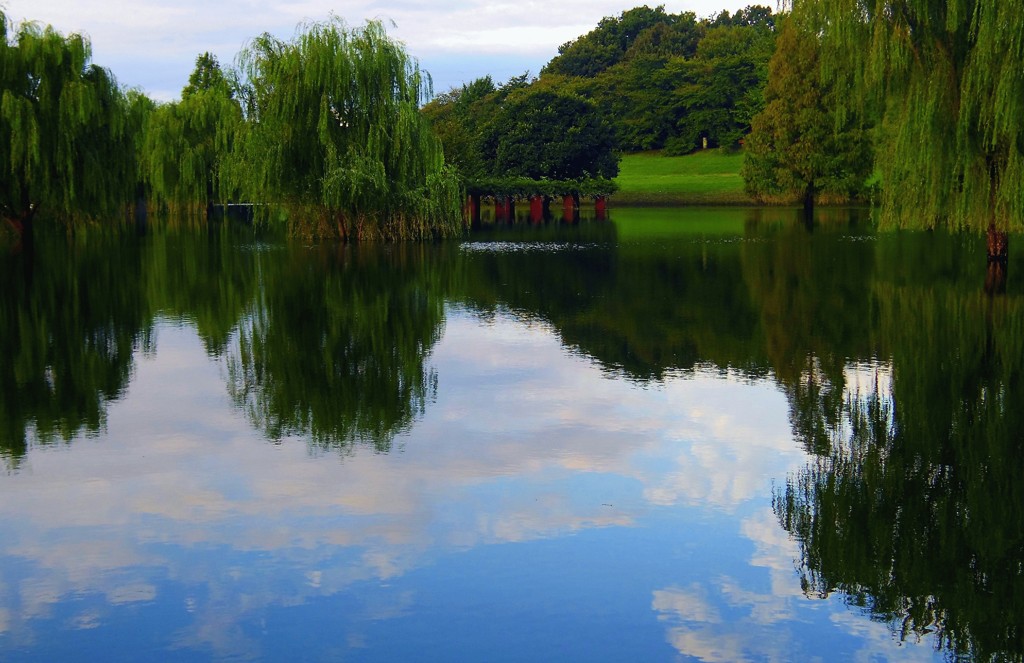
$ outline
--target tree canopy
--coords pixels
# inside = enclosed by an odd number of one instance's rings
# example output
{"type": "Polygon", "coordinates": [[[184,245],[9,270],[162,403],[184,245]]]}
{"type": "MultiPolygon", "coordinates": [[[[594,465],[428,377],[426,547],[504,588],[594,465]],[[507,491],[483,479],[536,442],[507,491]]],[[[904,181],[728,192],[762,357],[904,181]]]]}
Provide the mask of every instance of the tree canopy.
{"type": "MultiPolygon", "coordinates": [[[[541,74],[558,74],[573,76],[593,77],[621,61],[630,50],[634,43],[644,35],[649,42],[656,38],[660,43],[665,37],[671,37],[684,32],[684,29],[674,29],[685,18],[693,18],[693,14],[683,15],[672,15],[665,12],[663,4],[652,9],[645,5],[625,11],[618,17],[604,17],[594,30],[559,47],[559,55],[552,59],[542,70],[541,74]],[[657,37],[647,32],[659,26],[657,37]]],[[[695,41],[680,44],[684,49],[688,46],[695,48],[695,41]]]]}
{"type": "Polygon", "coordinates": [[[1024,19],[1019,3],[972,0],[844,0],[805,0],[793,3],[793,11],[822,37],[823,70],[845,94],[845,109],[872,103],[883,109],[877,148],[877,164],[883,180],[882,219],[885,225],[901,227],[931,227],[941,223],[956,227],[984,228],[993,221],[998,227],[1020,230],[1024,225],[1024,101],[1024,19]]]}
{"type": "Polygon", "coordinates": [[[228,202],[237,190],[237,183],[232,182],[229,160],[236,150],[245,130],[241,106],[234,98],[233,92],[216,59],[207,52],[197,57],[195,69],[182,93],[181,101],[163,104],[147,115],[142,152],[144,176],[150,187],[150,195],[155,202],[181,212],[203,208],[214,202],[228,202]]]}
{"type": "Polygon", "coordinates": [[[493,193],[509,193],[527,180],[536,181],[536,193],[541,193],[549,181],[568,182],[576,193],[591,189],[583,180],[600,180],[597,189],[607,188],[619,169],[614,132],[606,116],[593,101],[571,91],[529,80],[527,73],[496,86],[490,77],[485,77],[438,96],[423,108],[423,115],[428,118],[443,143],[447,160],[456,165],[471,191],[486,183],[493,193]]]}
{"type": "Polygon", "coordinates": [[[23,22],[11,34],[6,16],[0,10],[0,216],[18,225],[30,222],[41,208],[65,217],[85,217],[109,215],[131,196],[136,179],[134,134],[140,129],[132,123],[138,117],[129,111],[129,101],[108,70],[91,63],[91,45],[85,36],[74,34],[65,37],[49,27],[23,22]]]}
{"type": "Polygon", "coordinates": [[[761,108],[768,61],[774,46],[775,18],[769,8],[755,5],[731,14],[727,11],[710,18],[698,19],[694,13],[666,14],[663,6],[635,8],[605,19],[592,31],[562,46],[559,54],[541,70],[541,84],[556,85],[594,100],[614,129],[619,147],[624,150],[668,149],[670,153],[685,154],[703,146],[705,137],[710,147],[734,147],[749,130],[751,119],[761,108]]]}
{"type": "Polygon", "coordinates": [[[799,29],[794,21],[787,20],[779,33],[776,50],[769,63],[769,75],[765,93],[765,108],[753,119],[743,171],[747,191],[757,200],[772,202],[792,202],[802,200],[809,209],[819,195],[838,200],[847,200],[861,193],[872,168],[872,154],[868,133],[863,127],[858,114],[848,113],[841,121],[836,112],[836,88],[820,75],[818,39],[811,33],[799,29]]]}
{"type": "Polygon", "coordinates": [[[453,234],[461,228],[459,181],[445,165],[442,147],[418,109],[430,92],[430,80],[399,43],[390,39],[379,21],[350,29],[338,19],[307,25],[289,43],[265,34],[253,40],[239,56],[240,94],[248,123],[244,142],[235,153],[232,175],[246,198],[285,205],[301,233],[347,237],[418,237],[453,234]]]}
{"type": "Polygon", "coordinates": [[[198,93],[211,90],[219,90],[229,97],[233,96],[233,92],[216,56],[207,51],[197,57],[195,67],[189,78],[188,83],[182,91],[182,98],[185,99],[198,93]]]}
{"type": "Polygon", "coordinates": [[[510,176],[524,176],[534,178],[569,179],[589,177],[614,177],[618,171],[618,160],[614,153],[614,138],[611,128],[592,102],[584,98],[556,90],[533,87],[513,94],[501,108],[490,127],[490,133],[485,138],[485,149],[492,150],[495,172],[510,176]]]}
{"type": "Polygon", "coordinates": [[[674,96],[679,114],[676,136],[665,142],[671,154],[687,153],[701,146],[706,137],[709,146],[735,147],[750,130],[752,118],[763,107],[763,92],[767,74],[767,63],[773,49],[774,35],[769,29],[756,26],[723,25],[709,29],[699,44],[695,58],[673,62],[671,66],[678,70],[679,80],[674,96]]]}

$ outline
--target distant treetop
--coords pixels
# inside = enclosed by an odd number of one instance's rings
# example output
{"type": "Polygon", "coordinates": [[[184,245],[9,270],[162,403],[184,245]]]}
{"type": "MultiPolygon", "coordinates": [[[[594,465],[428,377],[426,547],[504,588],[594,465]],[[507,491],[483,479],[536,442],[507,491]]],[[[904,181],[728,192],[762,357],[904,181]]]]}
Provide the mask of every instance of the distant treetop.
{"type": "Polygon", "coordinates": [[[183,88],[182,97],[187,98],[200,91],[206,91],[215,89],[227,92],[228,96],[233,96],[230,85],[221,68],[217,57],[209,52],[204,52],[196,58],[195,69],[191,74],[187,85],[183,88]]]}
{"type": "Polygon", "coordinates": [[[770,8],[762,5],[752,5],[730,14],[727,10],[707,19],[698,20],[693,12],[674,14],[666,13],[663,4],[652,9],[645,5],[625,11],[618,17],[607,17],[601,20],[594,30],[559,47],[559,54],[542,69],[541,74],[560,74],[570,76],[593,77],[636,54],[653,51],[664,51],[677,56],[692,57],[696,50],[697,43],[709,27],[761,27],[767,30],[774,30],[775,19],[770,8]]]}

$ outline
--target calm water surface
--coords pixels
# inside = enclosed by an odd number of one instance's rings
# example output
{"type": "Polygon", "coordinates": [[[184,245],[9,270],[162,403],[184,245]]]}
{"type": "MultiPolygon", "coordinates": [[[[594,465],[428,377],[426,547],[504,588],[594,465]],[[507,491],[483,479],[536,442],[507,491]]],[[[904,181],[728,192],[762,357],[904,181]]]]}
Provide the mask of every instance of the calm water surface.
{"type": "Polygon", "coordinates": [[[874,235],[856,213],[825,211],[811,232],[786,210],[614,210],[612,221],[484,229],[461,243],[348,248],[276,242],[237,228],[39,237],[0,261],[0,660],[473,660],[732,661],[1021,659],[1024,651],[1024,457],[1024,287],[1015,274],[986,269],[982,240],[938,233],[874,235]]]}

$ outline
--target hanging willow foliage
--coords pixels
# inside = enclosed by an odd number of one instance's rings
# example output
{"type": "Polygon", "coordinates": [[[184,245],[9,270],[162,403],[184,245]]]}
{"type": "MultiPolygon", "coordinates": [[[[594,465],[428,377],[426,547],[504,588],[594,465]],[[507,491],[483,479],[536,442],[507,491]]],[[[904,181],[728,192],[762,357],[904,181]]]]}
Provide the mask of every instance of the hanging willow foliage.
{"type": "Polygon", "coordinates": [[[793,13],[810,22],[823,39],[823,69],[848,95],[847,104],[875,104],[884,111],[877,143],[877,164],[883,178],[883,224],[899,227],[931,227],[942,224],[960,228],[983,229],[993,222],[1001,229],[1024,230],[1024,88],[1024,7],[1016,0],[793,0],[793,13]]]}
{"type": "Polygon", "coordinates": [[[288,43],[266,34],[253,40],[239,56],[240,92],[249,128],[230,165],[231,176],[249,200],[278,204],[287,208],[294,230],[304,235],[352,238],[416,238],[453,235],[461,230],[461,189],[456,175],[445,166],[441,146],[417,108],[430,94],[429,78],[398,42],[389,39],[381,23],[371,22],[359,29],[349,29],[337,17],[327,22],[307,25],[288,43]]]}
{"type": "Polygon", "coordinates": [[[86,37],[75,34],[64,37],[51,28],[23,22],[12,33],[5,15],[0,11],[0,187],[0,216],[18,226],[30,222],[40,209],[67,219],[109,215],[131,199],[136,173],[133,121],[139,116],[131,111],[128,97],[119,89],[110,71],[90,63],[92,50],[86,37]]]}
{"type": "Polygon", "coordinates": [[[233,97],[229,86],[214,58],[207,53],[197,57],[197,68],[192,77],[197,84],[190,83],[183,92],[181,101],[163,104],[146,118],[142,168],[153,199],[157,204],[179,213],[196,213],[214,203],[226,203],[235,197],[236,190],[230,185],[229,163],[240,136],[245,129],[241,107],[233,97]],[[208,78],[215,80],[206,84],[197,83],[208,78]]]}

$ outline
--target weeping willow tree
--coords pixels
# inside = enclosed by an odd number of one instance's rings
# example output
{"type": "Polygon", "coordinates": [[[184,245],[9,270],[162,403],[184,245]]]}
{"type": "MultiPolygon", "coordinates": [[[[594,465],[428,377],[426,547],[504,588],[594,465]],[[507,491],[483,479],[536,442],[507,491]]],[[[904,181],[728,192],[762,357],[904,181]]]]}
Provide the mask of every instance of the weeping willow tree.
{"type": "Polygon", "coordinates": [[[64,37],[50,27],[43,28],[33,23],[22,23],[12,31],[5,15],[0,11],[0,216],[18,230],[24,230],[40,211],[64,218],[98,217],[111,214],[131,199],[136,178],[136,171],[133,118],[138,116],[129,111],[129,102],[109,71],[91,63],[91,46],[85,37],[75,34],[64,37]]]}
{"type": "Polygon", "coordinates": [[[142,166],[151,197],[158,205],[179,213],[197,212],[217,202],[228,202],[236,191],[230,184],[231,177],[224,174],[239,137],[245,129],[241,107],[234,97],[232,90],[215,57],[207,52],[197,57],[196,67],[179,101],[161,105],[147,117],[142,166]]]}
{"type": "Polygon", "coordinates": [[[453,235],[461,229],[461,190],[455,173],[445,167],[441,146],[418,109],[430,92],[430,81],[400,44],[388,38],[382,25],[374,21],[359,29],[348,29],[338,18],[308,25],[289,43],[266,34],[253,40],[238,58],[242,98],[250,127],[243,144],[234,156],[232,174],[249,200],[277,204],[286,208],[294,230],[305,235],[351,238],[415,238],[453,235]]]}
{"type": "Polygon", "coordinates": [[[1020,3],[989,0],[792,0],[794,14],[809,21],[823,39],[823,71],[849,93],[847,107],[862,103],[876,103],[883,109],[876,158],[883,180],[883,224],[895,227],[932,227],[945,224],[954,228],[1024,230],[1024,70],[1024,17],[1020,3]]]}

